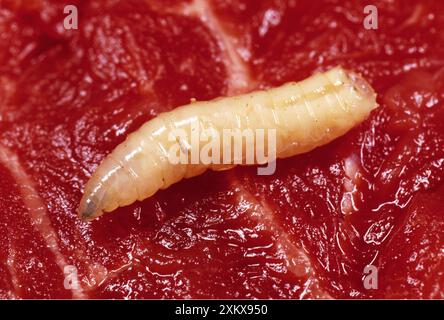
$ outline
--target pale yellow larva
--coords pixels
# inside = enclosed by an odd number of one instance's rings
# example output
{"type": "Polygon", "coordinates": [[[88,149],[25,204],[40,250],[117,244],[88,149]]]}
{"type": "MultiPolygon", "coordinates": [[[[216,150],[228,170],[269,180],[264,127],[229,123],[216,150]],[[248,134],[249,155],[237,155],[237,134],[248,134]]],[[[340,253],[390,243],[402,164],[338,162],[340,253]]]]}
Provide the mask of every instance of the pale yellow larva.
{"type": "Polygon", "coordinates": [[[118,208],[149,197],[160,189],[164,189],[184,178],[188,178],[201,174],[207,169],[224,170],[234,166],[234,153],[229,162],[188,164],[174,163],[169,157],[169,151],[179,144],[182,149],[195,148],[187,138],[179,139],[171,139],[171,132],[180,129],[190,132],[193,125],[220,133],[225,129],[252,129],[275,130],[276,158],[285,158],[306,152],[325,144],[342,135],[365,119],[377,105],[375,93],[369,84],[360,76],[338,67],[325,72],[316,74],[302,81],[285,84],[279,87],[233,97],[227,97],[205,102],[195,102],[162,114],[144,124],[141,128],[127,137],[126,141],[116,147],[97,169],[86,186],[79,208],[79,214],[82,219],[89,220],[118,208]]]}

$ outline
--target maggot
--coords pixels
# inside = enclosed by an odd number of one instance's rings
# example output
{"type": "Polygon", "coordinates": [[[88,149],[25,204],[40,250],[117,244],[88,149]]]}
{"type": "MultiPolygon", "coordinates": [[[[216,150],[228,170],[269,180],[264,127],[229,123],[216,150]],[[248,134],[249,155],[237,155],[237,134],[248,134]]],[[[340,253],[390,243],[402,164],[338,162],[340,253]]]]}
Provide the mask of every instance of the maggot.
{"type": "MultiPolygon", "coordinates": [[[[326,144],[342,135],[364,120],[377,105],[375,92],[367,82],[358,74],[336,67],[324,73],[319,73],[299,82],[293,82],[274,88],[231,97],[226,97],[204,102],[195,102],[161,114],[142,125],[140,129],[132,133],[105,158],[86,185],[78,210],[80,217],[85,220],[90,220],[119,207],[129,205],[138,200],[143,200],[181,180],[199,175],[208,169],[217,170],[226,170],[237,164],[234,154],[230,157],[211,163],[203,162],[183,164],[172,161],[168,152],[178,146],[187,152],[192,152],[194,148],[201,148],[201,144],[193,144],[190,137],[182,136],[178,139],[172,138],[172,132],[179,130],[190,132],[196,127],[221,134],[224,129],[275,130],[275,158],[284,158],[307,152],[319,146],[326,144]]],[[[274,161],[274,157],[269,156],[265,161],[274,161]]],[[[247,148],[244,142],[241,149],[247,148]]],[[[266,146],[272,141],[265,141],[266,146]]]]}

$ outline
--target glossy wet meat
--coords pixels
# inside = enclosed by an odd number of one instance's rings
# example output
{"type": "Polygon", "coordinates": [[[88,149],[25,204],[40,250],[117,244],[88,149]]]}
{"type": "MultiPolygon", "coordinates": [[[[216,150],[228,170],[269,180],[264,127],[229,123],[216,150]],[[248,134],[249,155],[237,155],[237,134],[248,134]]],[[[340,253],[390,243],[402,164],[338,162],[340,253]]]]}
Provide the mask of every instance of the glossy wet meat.
{"type": "Polygon", "coordinates": [[[362,25],[363,9],[361,1],[224,0],[168,1],[168,5],[159,6],[157,1],[68,1],[79,7],[79,30],[63,30],[63,1],[47,0],[22,1],[0,0],[0,237],[0,297],[11,298],[333,298],[444,298],[444,186],[443,182],[444,146],[444,5],[439,1],[373,1],[379,10],[379,30],[365,30],[362,25]],[[162,112],[188,102],[192,98],[203,100],[302,79],[311,73],[339,64],[362,73],[377,91],[380,107],[365,123],[338,140],[311,153],[278,162],[275,176],[258,177],[254,168],[240,168],[224,173],[210,173],[178,184],[141,203],[117,210],[91,223],[80,223],[75,214],[84,184],[105,155],[145,121],[162,112]],[[378,267],[378,289],[366,289],[363,284],[364,268],[368,263],[378,267]],[[64,289],[66,265],[77,267],[80,287],[64,289]]]}

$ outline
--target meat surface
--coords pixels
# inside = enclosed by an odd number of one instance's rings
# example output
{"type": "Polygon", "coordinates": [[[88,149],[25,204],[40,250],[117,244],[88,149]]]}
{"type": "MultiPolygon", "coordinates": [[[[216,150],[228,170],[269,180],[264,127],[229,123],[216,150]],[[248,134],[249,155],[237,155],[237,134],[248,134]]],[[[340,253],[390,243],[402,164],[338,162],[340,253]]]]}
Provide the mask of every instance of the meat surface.
{"type": "Polygon", "coordinates": [[[158,1],[0,0],[0,248],[0,298],[437,298],[444,298],[444,11],[442,1],[373,1],[379,13],[378,30],[365,30],[362,1],[228,0],[158,1]],[[75,214],[85,183],[106,155],[144,122],[167,110],[188,103],[191,99],[206,100],[295,81],[337,65],[362,73],[377,91],[380,108],[362,125],[330,144],[306,154],[277,162],[277,173],[271,176],[257,176],[255,168],[240,168],[225,172],[208,172],[199,177],[183,181],[149,199],[118,210],[89,223],[81,222],[75,214]],[[68,4],[75,4],[79,11],[79,30],[63,29],[63,7],[68,4]],[[364,268],[369,264],[378,268],[377,288],[366,288],[364,268]],[[78,279],[78,286],[66,280],[78,279]]]}

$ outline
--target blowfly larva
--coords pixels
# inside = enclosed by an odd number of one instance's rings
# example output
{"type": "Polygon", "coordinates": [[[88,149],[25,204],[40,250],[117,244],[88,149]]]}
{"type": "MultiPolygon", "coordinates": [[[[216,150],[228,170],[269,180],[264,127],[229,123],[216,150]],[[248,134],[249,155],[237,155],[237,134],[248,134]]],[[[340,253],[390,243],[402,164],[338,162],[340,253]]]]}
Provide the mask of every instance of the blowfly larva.
{"type": "MultiPolygon", "coordinates": [[[[226,170],[239,163],[235,158],[235,152],[230,156],[211,163],[200,161],[196,163],[179,163],[171,161],[169,151],[179,149],[191,154],[195,148],[202,148],[202,143],[193,143],[189,135],[181,135],[178,139],[174,131],[191,132],[198,128],[217,133],[221,136],[224,129],[247,130],[275,130],[275,141],[269,141],[265,134],[261,149],[271,144],[275,144],[275,157],[268,155],[265,161],[274,161],[274,158],[284,158],[307,152],[319,146],[329,143],[363,121],[376,106],[376,94],[368,83],[360,76],[338,67],[327,72],[316,74],[302,81],[285,84],[279,87],[233,97],[227,97],[205,102],[195,102],[164,113],[147,122],[139,129],[128,136],[126,140],[115,148],[106,158],[94,173],[86,186],[79,208],[79,215],[85,220],[90,220],[115,209],[149,197],[160,189],[164,189],[181,180],[202,174],[206,169],[219,170],[226,170]]],[[[246,143],[241,142],[243,152],[247,147],[246,143]]],[[[256,160],[257,164],[265,162],[256,160]]]]}

